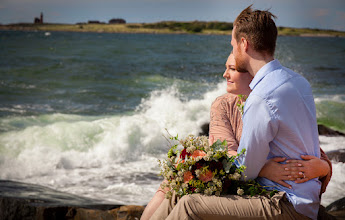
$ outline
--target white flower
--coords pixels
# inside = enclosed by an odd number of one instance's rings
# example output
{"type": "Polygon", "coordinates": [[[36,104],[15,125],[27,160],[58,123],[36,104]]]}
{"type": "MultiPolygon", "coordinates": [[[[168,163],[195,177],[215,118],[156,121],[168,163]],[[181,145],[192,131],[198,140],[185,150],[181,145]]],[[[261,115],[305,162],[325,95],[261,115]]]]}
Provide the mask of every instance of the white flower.
{"type": "Polygon", "coordinates": [[[237,173],[234,173],[233,176],[234,181],[235,180],[239,180],[241,178],[241,174],[237,173]]]}
{"type": "Polygon", "coordinates": [[[205,149],[206,152],[210,152],[211,148],[208,146],[206,146],[205,149]]]}
{"type": "Polygon", "coordinates": [[[200,193],[202,191],[198,188],[196,188],[195,191],[196,193],[200,193]]]}
{"type": "Polygon", "coordinates": [[[244,190],[238,187],[237,190],[237,194],[239,195],[243,195],[244,194],[244,190]]]}
{"type": "Polygon", "coordinates": [[[169,171],[167,175],[169,177],[173,177],[173,172],[171,171],[169,171]]]}
{"type": "Polygon", "coordinates": [[[187,147],[186,150],[188,153],[192,153],[193,151],[193,146],[189,146],[191,147],[187,147]]]}
{"type": "Polygon", "coordinates": [[[207,154],[207,156],[211,157],[213,154],[213,152],[212,151],[208,151],[207,154]]]}
{"type": "Polygon", "coordinates": [[[172,196],[172,191],[168,191],[165,195],[166,200],[167,199],[170,199],[172,196]]]}
{"type": "Polygon", "coordinates": [[[182,186],[182,188],[188,188],[188,184],[187,183],[183,183],[182,186]]]}
{"type": "Polygon", "coordinates": [[[197,177],[201,174],[201,170],[200,169],[196,169],[198,170],[195,170],[195,173],[197,177]]]}
{"type": "Polygon", "coordinates": [[[175,163],[174,162],[176,158],[177,157],[173,156],[170,158],[171,163],[175,163]]]}
{"type": "Polygon", "coordinates": [[[210,188],[206,188],[208,189],[205,189],[204,194],[207,195],[212,195],[212,190],[210,188]]]}
{"type": "Polygon", "coordinates": [[[220,196],[220,191],[216,191],[215,194],[216,196],[220,196]]]}
{"type": "Polygon", "coordinates": [[[160,186],[163,190],[166,186],[167,187],[168,184],[164,183],[163,182],[160,186]]]}
{"type": "Polygon", "coordinates": [[[178,171],[178,176],[182,177],[184,174],[182,171],[178,171]]]}
{"type": "Polygon", "coordinates": [[[215,184],[217,184],[217,186],[221,188],[222,187],[222,183],[223,182],[219,181],[215,184]]]}
{"type": "Polygon", "coordinates": [[[177,181],[173,180],[172,181],[170,184],[172,188],[175,188],[176,186],[176,182],[177,181]]]}
{"type": "Polygon", "coordinates": [[[211,160],[210,156],[205,156],[203,157],[205,161],[210,161],[211,160]]]}

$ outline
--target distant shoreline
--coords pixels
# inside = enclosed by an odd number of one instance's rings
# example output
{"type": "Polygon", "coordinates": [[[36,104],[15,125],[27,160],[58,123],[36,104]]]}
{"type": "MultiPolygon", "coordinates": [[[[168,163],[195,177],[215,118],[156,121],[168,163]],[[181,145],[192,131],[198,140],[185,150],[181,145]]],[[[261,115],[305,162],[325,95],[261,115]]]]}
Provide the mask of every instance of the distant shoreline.
{"type": "MultiPolygon", "coordinates": [[[[95,24],[84,23],[74,24],[58,24],[48,23],[40,24],[24,23],[0,25],[0,30],[29,31],[47,31],[45,32],[54,31],[77,32],[115,33],[139,33],[162,34],[190,34],[213,35],[231,35],[232,29],[232,23],[220,22],[178,22],[170,21],[168,22],[146,23],[111,24],[101,24],[103,23],[95,24]]],[[[345,37],[345,32],[330,30],[326,30],[302,28],[278,27],[278,34],[281,36],[290,36],[313,37],[345,37]]]]}

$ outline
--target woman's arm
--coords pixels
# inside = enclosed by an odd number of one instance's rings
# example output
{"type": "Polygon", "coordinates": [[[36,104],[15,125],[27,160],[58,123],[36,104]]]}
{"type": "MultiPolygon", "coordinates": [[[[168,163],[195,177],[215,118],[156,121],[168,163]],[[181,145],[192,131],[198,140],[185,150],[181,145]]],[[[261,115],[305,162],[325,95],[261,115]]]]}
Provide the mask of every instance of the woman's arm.
{"type": "Polygon", "coordinates": [[[316,157],[308,155],[301,155],[302,160],[287,160],[285,165],[278,163],[285,161],[285,158],[274,158],[268,161],[265,165],[261,170],[259,174],[260,177],[264,177],[271,180],[276,182],[286,187],[290,188],[291,186],[284,181],[287,180],[291,180],[297,183],[302,183],[314,178],[319,178],[322,183],[321,193],[323,193],[326,189],[331,177],[332,173],[332,167],[331,163],[326,155],[320,147],[321,159],[316,157]]]}
{"type": "Polygon", "coordinates": [[[332,174],[332,164],[322,149],[320,147],[320,153],[321,157],[319,158],[313,156],[307,155],[301,155],[302,160],[288,160],[287,163],[290,163],[294,165],[291,169],[292,177],[296,178],[295,182],[298,183],[302,183],[314,178],[319,178],[322,183],[321,189],[321,193],[325,192],[327,186],[331,178],[332,174]]]}
{"type": "Polygon", "coordinates": [[[213,102],[211,107],[210,114],[210,124],[209,128],[210,144],[214,143],[211,139],[215,141],[219,139],[222,141],[226,139],[228,146],[228,150],[236,152],[237,151],[240,135],[235,136],[239,132],[237,127],[242,128],[241,116],[236,106],[237,100],[237,96],[227,94],[219,97],[213,102]]]}

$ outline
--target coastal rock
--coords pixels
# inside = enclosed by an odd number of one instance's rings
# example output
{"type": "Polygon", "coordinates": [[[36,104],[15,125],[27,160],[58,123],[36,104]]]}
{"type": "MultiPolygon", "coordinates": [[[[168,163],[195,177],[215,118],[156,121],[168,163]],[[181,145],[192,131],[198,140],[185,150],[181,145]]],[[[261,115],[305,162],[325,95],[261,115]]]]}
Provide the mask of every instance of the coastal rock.
{"type": "Polygon", "coordinates": [[[140,219],[145,207],[143,206],[128,205],[126,206],[121,206],[118,208],[110,210],[97,210],[81,208],[70,208],[66,216],[67,219],[80,220],[88,219],[97,220],[131,220],[140,219]]]}
{"type": "MultiPolygon", "coordinates": [[[[345,134],[341,132],[334,130],[323,125],[320,124],[319,123],[318,128],[319,135],[332,136],[345,136],[345,134]]],[[[200,127],[201,129],[201,133],[200,131],[199,135],[203,135],[208,136],[209,132],[209,123],[205,123],[200,127]]]]}
{"type": "Polygon", "coordinates": [[[326,211],[338,211],[342,210],[345,211],[345,196],[344,198],[337,200],[326,207],[326,211]]]}
{"type": "Polygon", "coordinates": [[[318,127],[318,129],[319,135],[332,136],[345,136],[345,134],[341,132],[334,130],[323,125],[319,124],[318,127]]]}
{"type": "Polygon", "coordinates": [[[345,220],[345,197],[343,198],[338,200],[332,203],[325,208],[326,211],[332,215],[336,217],[336,219],[341,219],[345,220]]]}
{"type": "Polygon", "coordinates": [[[13,219],[30,219],[45,220],[66,219],[71,220],[92,219],[101,220],[112,219],[117,219],[121,220],[126,219],[139,219],[145,207],[143,206],[135,206],[133,205],[125,206],[114,204],[106,204],[102,201],[86,198],[71,194],[62,192],[38,185],[18,182],[5,180],[0,180],[0,219],[12,220],[13,219]]]}
{"type": "Polygon", "coordinates": [[[326,152],[327,155],[330,160],[337,162],[343,162],[344,164],[345,160],[345,149],[341,149],[337,150],[326,152]]]}
{"type": "Polygon", "coordinates": [[[65,217],[67,218],[65,219],[81,220],[85,219],[104,220],[112,220],[117,219],[116,217],[116,213],[112,213],[109,211],[98,210],[79,208],[70,208],[68,212],[65,217]]]}
{"type": "Polygon", "coordinates": [[[114,213],[114,214],[118,220],[129,220],[140,219],[141,216],[145,208],[146,207],[142,206],[129,205],[127,206],[122,206],[119,208],[112,210],[110,210],[110,213],[114,213]]]}
{"type": "Polygon", "coordinates": [[[29,220],[33,219],[42,220],[58,220],[62,219],[71,220],[84,220],[88,219],[95,220],[132,220],[139,219],[143,212],[145,207],[143,206],[127,205],[129,206],[121,206],[118,208],[110,210],[90,209],[85,208],[69,207],[65,206],[49,207],[44,206],[44,204],[38,204],[42,201],[35,201],[23,199],[9,198],[0,198],[0,219],[12,220],[17,219],[29,220]]]}
{"type": "Polygon", "coordinates": [[[29,205],[28,201],[27,201],[23,199],[7,198],[0,198],[0,219],[5,219],[9,220],[16,219],[33,219],[33,218],[36,214],[36,208],[33,206],[29,205]]]}
{"type": "Polygon", "coordinates": [[[200,131],[199,136],[204,136],[202,135],[206,136],[209,136],[209,123],[204,123],[201,127],[201,133],[200,131]]]}

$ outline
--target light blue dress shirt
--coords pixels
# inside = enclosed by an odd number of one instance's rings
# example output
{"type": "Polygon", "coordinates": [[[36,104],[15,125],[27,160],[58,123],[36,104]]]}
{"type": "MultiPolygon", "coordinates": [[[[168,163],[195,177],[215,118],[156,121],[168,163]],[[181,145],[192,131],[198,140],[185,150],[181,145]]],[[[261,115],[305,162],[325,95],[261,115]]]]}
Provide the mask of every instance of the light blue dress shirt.
{"type": "Polygon", "coordinates": [[[275,157],[285,157],[288,159],[301,159],[299,155],[312,155],[320,157],[315,105],[310,85],[305,78],[289,69],[282,66],[277,60],[273,60],[261,68],[254,77],[250,85],[252,91],[245,103],[243,118],[243,131],[238,152],[245,148],[246,153],[239,162],[247,167],[245,173],[248,179],[256,179],[262,186],[271,186],[276,190],[286,192],[287,197],[294,207],[296,211],[315,220],[316,220],[320,202],[320,196],[319,198],[321,183],[317,178],[308,181],[304,183],[297,184],[292,181],[286,181],[292,186],[292,190],[265,178],[258,177],[259,172],[268,159],[275,157]]]}

